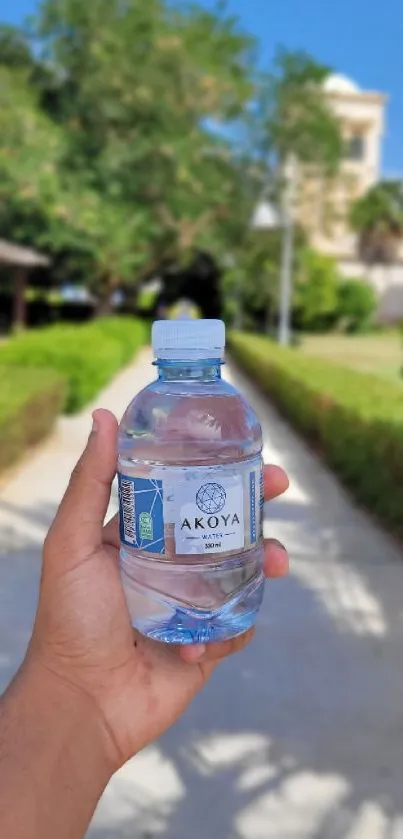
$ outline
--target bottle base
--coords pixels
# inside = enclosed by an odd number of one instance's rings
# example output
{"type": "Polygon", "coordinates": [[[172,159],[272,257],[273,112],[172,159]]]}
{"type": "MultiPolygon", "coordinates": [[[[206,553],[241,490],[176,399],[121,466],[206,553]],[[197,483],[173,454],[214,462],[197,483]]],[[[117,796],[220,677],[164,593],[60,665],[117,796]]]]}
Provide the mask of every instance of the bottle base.
{"type": "MultiPolygon", "coordinates": [[[[204,609],[193,605],[181,603],[171,597],[142,584],[129,573],[129,567],[124,554],[121,558],[121,572],[132,625],[144,636],[169,644],[188,645],[226,641],[245,633],[255,625],[264,594],[264,579],[260,561],[256,562],[257,568],[252,578],[217,608],[204,609]]],[[[256,556],[260,553],[258,549],[256,556]]]]}
{"type": "Polygon", "coordinates": [[[258,614],[258,609],[252,612],[234,616],[231,620],[227,615],[221,622],[218,618],[200,620],[194,619],[189,615],[178,611],[169,621],[154,626],[140,621],[134,623],[135,628],[146,637],[168,644],[183,645],[191,645],[226,641],[234,638],[246,632],[255,625],[258,614]]]}

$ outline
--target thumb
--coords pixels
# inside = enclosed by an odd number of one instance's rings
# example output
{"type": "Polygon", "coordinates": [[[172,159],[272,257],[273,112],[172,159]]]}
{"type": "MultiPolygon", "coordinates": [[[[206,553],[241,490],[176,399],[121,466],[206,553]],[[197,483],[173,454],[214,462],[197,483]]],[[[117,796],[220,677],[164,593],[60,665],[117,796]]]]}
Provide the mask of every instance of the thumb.
{"type": "Polygon", "coordinates": [[[93,552],[102,542],[102,529],[110,498],[111,487],[116,471],[117,420],[112,413],[106,410],[96,410],[93,415],[93,426],[86,447],[71,476],[69,484],[50,531],[49,536],[53,543],[57,540],[59,556],[64,556],[68,564],[74,565],[81,559],[93,552]]]}

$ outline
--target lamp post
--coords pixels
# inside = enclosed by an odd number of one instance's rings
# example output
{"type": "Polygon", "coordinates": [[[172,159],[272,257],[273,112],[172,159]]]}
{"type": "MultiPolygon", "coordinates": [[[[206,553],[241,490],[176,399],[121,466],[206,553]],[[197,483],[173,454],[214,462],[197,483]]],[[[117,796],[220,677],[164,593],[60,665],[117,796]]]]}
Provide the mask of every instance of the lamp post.
{"type": "MultiPolygon", "coordinates": [[[[242,284],[238,281],[233,289],[234,299],[234,307],[232,319],[232,328],[235,330],[241,330],[243,325],[242,298],[242,284]]],[[[235,269],[236,265],[236,259],[232,253],[228,253],[224,255],[222,262],[224,268],[231,270],[235,269]]]]}
{"type": "MultiPolygon", "coordinates": [[[[251,222],[251,229],[256,231],[267,232],[267,233],[282,230],[283,226],[281,215],[277,207],[271,202],[264,200],[258,204],[254,212],[251,222]]],[[[270,317],[269,302],[268,300],[267,311],[267,318],[266,323],[268,332],[270,325],[270,317]]]]}
{"type": "Polygon", "coordinates": [[[279,318],[278,339],[280,344],[289,346],[291,339],[292,289],[295,228],[293,210],[296,196],[297,180],[297,159],[291,155],[285,168],[285,186],[283,191],[281,212],[275,205],[267,201],[262,201],[256,208],[251,223],[251,229],[265,231],[282,231],[282,251],[279,283],[280,287],[279,304],[279,318]]]}
{"type": "Polygon", "coordinates": [[[291,339],[293,272],[294,246],[295,231],[294,216],[293,211],[296,197],[297,181],[297,159],[292,154],[287,163],[285,169],[285,177],[286,181],[283,193],[283,204],[282,213],[283,227],[281,273],[280,280],[279,333],[279,343],[285,346],[290,345],[291,339]]]}

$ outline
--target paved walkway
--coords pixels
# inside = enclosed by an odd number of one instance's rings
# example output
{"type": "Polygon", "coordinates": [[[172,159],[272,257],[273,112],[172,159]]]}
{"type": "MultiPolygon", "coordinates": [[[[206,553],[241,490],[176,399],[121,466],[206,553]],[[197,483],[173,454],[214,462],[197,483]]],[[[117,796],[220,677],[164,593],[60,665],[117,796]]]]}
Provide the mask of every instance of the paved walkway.
{"type": "MultiPolygon", "coordinates": [[[[240,374],[232,370],[231,377],[245,391],[263,420],[267,459],[282,464],[292,477],[289,495],[267,506],[266,531],[285,541],[291,552],[293,569],[290,580],[269,585],[256,642],[243,655],[226,662],[178,726],[129,764],[111,781],[89,832],[90,839],[360,839],[403,839],[403,552],[357,509],[331,476],[240,374]]],[[[53,438],[20,468],[0,493],[0,687],[6,683],[21,659],[29,634],[36,598],[41,542],[90,427],[89,410],[74,419],[61,419],[53,438]]],[[[134,366],[124,371],[96,402],[121,413],[132,392],[147,380],[150,370],[146,351],[134,366]]]]}

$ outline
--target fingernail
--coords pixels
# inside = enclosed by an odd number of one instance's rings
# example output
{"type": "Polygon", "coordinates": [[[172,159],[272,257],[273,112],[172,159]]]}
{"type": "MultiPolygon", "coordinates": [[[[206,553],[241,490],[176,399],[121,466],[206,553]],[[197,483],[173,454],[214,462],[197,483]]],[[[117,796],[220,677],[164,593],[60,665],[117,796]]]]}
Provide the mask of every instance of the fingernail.
{"type": "Polygon", "coordinates": [[[275,545],[285,552],[287,552],[286,548],[283,543],[275,538],[271,540],[273,545],[275,545]]]}
{"type": "Polygon", "coordinates": [[[92,433],[96,433],[98,430],[98,423],[94,415],[92,415],[92,433]]]}

